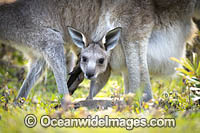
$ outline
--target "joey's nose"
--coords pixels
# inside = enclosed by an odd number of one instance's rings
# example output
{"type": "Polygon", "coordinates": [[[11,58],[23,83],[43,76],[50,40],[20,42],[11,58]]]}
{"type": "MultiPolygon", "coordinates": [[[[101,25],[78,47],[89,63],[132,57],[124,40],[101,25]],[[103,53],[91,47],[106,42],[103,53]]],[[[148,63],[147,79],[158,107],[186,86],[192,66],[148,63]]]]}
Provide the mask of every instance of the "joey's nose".
{"type": "Polygon", "coordinates": [[[87,78],[90,79],[93,77],[94,77],[94,73],[86,73],[87,78]]]}

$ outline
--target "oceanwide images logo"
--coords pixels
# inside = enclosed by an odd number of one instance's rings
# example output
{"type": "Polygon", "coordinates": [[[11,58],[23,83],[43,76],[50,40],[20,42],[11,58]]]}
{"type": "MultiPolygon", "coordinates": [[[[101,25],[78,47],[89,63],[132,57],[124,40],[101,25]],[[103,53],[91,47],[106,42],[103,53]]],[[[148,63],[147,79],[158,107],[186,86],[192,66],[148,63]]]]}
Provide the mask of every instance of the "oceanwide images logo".
{"type": "MultiPolygon", "coordinates": [[[[58,118],[60,119],[55,118],[51,118],[51,117],[47,115],[43,115],[40,119],[40,125],[45,128],[52,127],[64,127],[68,128],[79,127],[100,127],[111,128],[115,127],[122,128],[126,128],[127,130],[131,130],[135,128],[142,127],[164,127],[173,128],[176,126],[176,122],[174,118],[153,118],[148,121],[146,118],[111,118],[107,115],[106,115],[102,118],[101,118],[97,115],[93,116],[93,118],[90,114],[87,118],[58,118]]],[[[36,116],[32,114],[28,114],[24,119],[24,121],[25,125],[29,128],[32,128],[36,126],[37,124],[37,118],[36,116]]]]}

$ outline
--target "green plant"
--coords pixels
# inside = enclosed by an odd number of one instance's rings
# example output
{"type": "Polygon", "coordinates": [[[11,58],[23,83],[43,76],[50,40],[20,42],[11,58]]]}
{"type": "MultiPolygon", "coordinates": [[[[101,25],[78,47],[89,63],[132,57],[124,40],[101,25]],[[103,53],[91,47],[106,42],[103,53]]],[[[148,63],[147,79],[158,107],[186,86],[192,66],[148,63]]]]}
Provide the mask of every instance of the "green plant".
{"type": "Polygon", "coordinates": [[[193,57],[191,62],[190,60],[186,58],[182,58],[179,60],[173,57],[171,59],[176,62],[182,65],[184,67],[180,68],[176,68],[176,69],[179,73],[178,74],[183,77],[186,85],[190,92],[190,97],[194,102],[198,101],[199,103],[200,99],[200,64],[197,54],[193,53],[193,57]]]}

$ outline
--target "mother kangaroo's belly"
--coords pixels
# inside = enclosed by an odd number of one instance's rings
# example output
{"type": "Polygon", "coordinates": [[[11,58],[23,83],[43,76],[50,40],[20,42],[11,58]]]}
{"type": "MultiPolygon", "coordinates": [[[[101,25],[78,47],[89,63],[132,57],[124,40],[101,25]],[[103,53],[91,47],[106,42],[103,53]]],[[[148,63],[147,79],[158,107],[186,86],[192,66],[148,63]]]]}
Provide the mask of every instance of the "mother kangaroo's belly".
{"type": "MultiPolygon", "coordinates": [[[[174,57],[178,59],[185,56],[185,46],[186,42],[190,39],[196,28],[194,24],[190,21],[187,22],[189,23],[185,22],[184,24],[181,22],[177,23],[166,28],[162,28],[156,27],[153,31],[151,37],[149,41],[147,53],[147,60],[149,71],[152,77],[153,76],[169,76],[175,73],[175,68],[180,66],[181,65],[175,62],[169,58],[174,57]]],[[[126,64],[124,51],[122,50],[122,46],[123,44],[116,46],[111,55],[110,65],[113,72],[120,72],[127,71],[127,67],[126,64]]]]}
{"type": "Polygon", "coordinates": [[[116,73],[117,74],[121,73],[122,72],[127,70],[126,63],[126,61],[124,53],[122,48],[122,44],[120,44],[116,46],[113,51],[112,51],[109,65],[110,65],[112,72],[116,73]]]}
{"type": "Polygon", "coordinates": [[[152,33],[148,47],[147,58],[149,71],[151,75],[160,76],[165,76],[173,74],[175,71],[175,67],[179,67],[179,64],[175,62],[169,58],[174,57],[178,59],[185,56],[185,46],[186,42],[191,36],[193,32],[194,30],[195,32],[195,27],[191,21],[187,21],[189,22],[184,24],[180,22],[169,27],[161,29],[155,29],[152,33]]]}

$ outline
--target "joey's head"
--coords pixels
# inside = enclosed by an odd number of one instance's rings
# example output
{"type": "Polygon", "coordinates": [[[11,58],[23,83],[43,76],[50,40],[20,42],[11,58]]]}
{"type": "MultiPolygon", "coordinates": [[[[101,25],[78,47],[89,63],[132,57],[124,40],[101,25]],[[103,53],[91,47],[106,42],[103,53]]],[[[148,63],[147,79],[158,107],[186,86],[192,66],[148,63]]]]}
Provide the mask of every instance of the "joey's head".
{"type": "Polygon", "coordinates": [[[68,27],[68,30],[73,42],[77,47],[81,48],[81,57],[80,64],[81,68],[84,73],[84,75],[86,78],[91,80],[97,78],[98,75],[104,72],[105,72],[109,62],[110,52],[118,43],[119,38],[120,40],[121,28],[119,27],[114,29],[106,33],[106,35],[102,37],[102,38],[100,41],[94,42],[93,41],[88,43],[84,34],[77,30],[72,28],[73,27],[68,27]]]}

